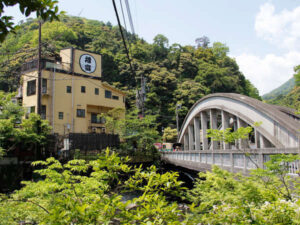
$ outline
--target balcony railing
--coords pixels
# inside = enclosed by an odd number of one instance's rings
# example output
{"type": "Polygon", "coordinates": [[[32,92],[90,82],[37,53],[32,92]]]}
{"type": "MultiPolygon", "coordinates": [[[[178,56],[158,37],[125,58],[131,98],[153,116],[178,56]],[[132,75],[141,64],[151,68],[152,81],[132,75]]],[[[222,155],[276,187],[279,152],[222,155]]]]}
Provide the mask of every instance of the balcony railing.
{"type": "MultiPolygon", "coordinates": [[[[249,170],[257,168],[257,167],[264,168],[264,163],[270,160],[270,156],[276,154],[299,154],[299,149],[295,148],[290,148],[288,149],[250,149],[244,152],[236,150],[219,150],[181,151],[176,151],[162,152],[162,159],[168,161],[173,164],[188,168],[194,169],[199,171],[204,170],[211,169],[211,165],[216,165],[228,170],[232,172],[238,172],[249,173],[249,170]]],[[[294,175],[298,175],[300,167],[299,161],[297,161],[288,163],[289,174],[294,175]]]]}

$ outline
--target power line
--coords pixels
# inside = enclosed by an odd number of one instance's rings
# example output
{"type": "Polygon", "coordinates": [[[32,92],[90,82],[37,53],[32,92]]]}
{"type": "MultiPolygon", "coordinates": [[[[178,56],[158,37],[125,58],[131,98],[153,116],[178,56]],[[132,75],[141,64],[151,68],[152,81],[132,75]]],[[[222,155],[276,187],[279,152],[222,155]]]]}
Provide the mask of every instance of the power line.
{"type": "Polygon", "coordinates": [[[119,28],[123,42],[125,49],[126,54],[130,65],[130,68],[135,78],[135,71],[133,69],[130,56],[129,57],[129,52],[127,46],[124,36],[120,21],[117,9],[115,2],[115,0],[112,0],[113,6],[114,6],[114,10],[116,15],[119,27],[119,28]]]}
{"type": "Polygon", "coordinates": [[[127,13],[129,20],[131,28],[133,35],[135,35],[135,33],[132,19],[131,15],[130,8],[128,0],[125,0],[126,7],[127,11],[127,13]]]}
{"type": "Polygon", "coordinates": [[[122,0],[120,0],[121,12],[122,12],[123,20],[125,28],[126,32],[127,30],[126,22],[123,9],[122,0]]]}
{"type": "MultiPolygon", "coordinates": [[[[144,103],[145,99],[145,85],[146,81],[142,73],[140,78],[141,80],[141,91],[137,90],[137,100],[138,98],[137,104],[138,106],[141,110],[142,117],[144,117],[145,111],[144,103]]],[[[115,0],[112,0],[118,23],[121,34],[121,35],[126,52],[128,60],[129,60],[130,67],[135,78],[136,79],[137,79],[131,63],[131,59],[129,55],[129,51],[128,51],[125,39],[123,33],[119,17],[117,9],[115,2],[115,0]]],[[[125,0],[127,11],[128,16],[133,35],[134,35],[135,38],[134,29],[134,28],[131,16],[130,9],[129,5],[128,0],[125,0]]]]}

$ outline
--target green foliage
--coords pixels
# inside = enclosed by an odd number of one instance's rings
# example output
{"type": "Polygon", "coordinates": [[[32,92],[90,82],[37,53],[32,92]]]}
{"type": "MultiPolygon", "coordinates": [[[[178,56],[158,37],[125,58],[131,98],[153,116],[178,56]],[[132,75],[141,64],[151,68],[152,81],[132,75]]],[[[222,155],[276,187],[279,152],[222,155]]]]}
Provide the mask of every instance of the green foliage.
{"type": "Polygon", "coordinates": [[[187,191],[186,198],[191,202],[186,213],[180,209],[178,204],[170,199],[171,196],[183,197],[185,194],[182,182],[178,180],[178,172],[159,173],[156,167],[152,166],[144,171],[141,166],[133,168],[123,163],[129,159],[123,159],[108,150],[96,160],[88,162],[81,160],[72,160],[63,165],[53,158],[49,158],[45,161],[37,161],[32,164],[38,168],[35,172],[40,177],[35,181],[24,181],[22,188],[9,195],[0,195],[0,224],[18,224],[21,220],[29,223],[50,224],[189,224],[299,224],[300,220],[299,203],[299,192],[300,188],[298,180],[289,176],[287,164],[299,159],[299,155],[278,155],[271,157],[270,161],[266,163],[266,168],[253,170],[251,176],[243,176],[239,174],[234,174],[214,166],[211,172],[199,173],[199,177],[195,182],[193,189],[187,191]],[[139,196],[123,202],[121,193],[127,192],[138,191],[139,196]]]}
{"type": "MultiPolygon", "coordinates": [[[[156,115],[157,128],[159,132],[164,128],[175,124],[175,107],[178,102],[183,105],[179,113],[179,121],[183,120],[189,108],[200,98],[207,94],[217,92],[233,92],[248,95],[259,99],[258,91],[244,76],[240,71],[234,59],[230,58],[227,54],[229,50],[227,46],[219,42],[214,43],[211,48],[204,36],[205,47],[183,46],[176,43],[169,47],[168,38],[160,34],[156,36],[151,44],[136,36],[126,33],[130,43],[130,51],[135,75],[130,69],[118,27],[107,23],[76,17],[60,16],[60,22],[45,22],[42,29],[43,49],[43,55],[49,55],[56,56],[61,48],[69,46],[94,52],[102,55],[103,80],[127,92],[126,105],[129,111],[134,110],[136,93],[136,89],[141,87],[139,78],[143,75],[146,79],[146,101],[145,105],[147,114],[156,115]]],[[[36,56],[37,31],[38,25],[37,20],[31,19],[21,25],[21,29],[17,30],[15,35],[9,34],[0,48],[0,52],[10,51],[14,56],[10,58],[0,55],[0,62],[4,65],[0,74],[0,90],[15,91],[20,81],[18,71],[23,62],[31,57],[36,56]]]]}
{"type": "Polygon", "coordinates": [[[212,50],[214,54],[217,58],[221,58],[220,59],[225,57],[229,51],[229,48],[224,44],[220,42],[214,42],[212,48],[212,50]]]}
{"type": "Polygon", "coordinates": [[[16,28],[13,22],[13,17],[11,16],[4,16],[2,15],[5,10],[3,10],[7,7],[16,6],[14,5],[19,5],[20,12],[27,17],[32,13],[35,12],[37,17],[41,17],[44,21],[48,19],[52,21],[54,19],[58,19],[58,1],[54,0],[46,0],[22,1],[8,0],[4,0],[6,1],[1,1],[0,8],[0,41],[2,42],[8,34],[9,32],[13,32],[16,28]]]}
{"type": "Polygon", "coordinates": [[[166,142],[176,142],[177,137],[178,133],[176,128],[172,129],[171,127],[167,127],[164,129],[163,136],[163,140],[166,142]]]}
{"type": "Polygon", "coordinates": [[[9,196],[2,195],[0,201],[0,221],[4,224],[16,224],[20,221],[33,222],[41,224],[140,224],[180,224],[179,219],[182,214],[176,203],[169,203],[164,196],[167,193],[179,193],[181,182],[177,181],[178,173],[168,173],[160,175],[153,166],[149,171],[144,172],[139,168],[135,171],[126,165],[122,159],[107,150],[106,153],[97,160],[87,163],[83,160],[72,160],[63,165],[58,161],[51,157],[45,161],[34,162],[33,165],[39,167],[35,172],[41,176],[40,180],[23,182],[24,187],[20,190],[15,192],[9,196]],[[112,188],[115,182],[124,179],[124,174],[133,173],[132,178],[126,180],[124,184],[118,183],[119,188],[124,190],[140,188],[142,195],[126,202],[122,202],[122,196],[115,193],[112,188]],[[87,174],[88,169],[93,171],[87,174]]]}
{"type": "Polygon", "coordinates": [[[237,131],[232,131],[231,127],[224,130],[212,129],[208,129],[207,132],[207,137],[209,137],[213,139],[211,140],[218,141],[223,141],[226,143],[232,143],[236,140],[249,138],[249,135],[253,128],[249,126],[247,127],[241,127],[236,130],[237,131]]]}
{"type": "Polygon", "coordinates": [[[280,198],[288,201],[292,201],[296,199],[295,196],[299,196],[300,191],[299,187],[300,183],[297,179],[293,178],[288,174],[289,170],[289,163],[294,162],[300,159],[299,155],[287,155],[281,154],[283,155],[273,155],[269,161],[265,163],[265,169],[259,168],[251,173],[256,177],[261,179],[260,180],[275,194],[280,198]],[[297,187],[294,189],[292,188],[297,187]]]}
{"type": "Polygon", "coordinates": [[[190,79],[185,79],[182,83],[178,84],[177,89],[174,94],[175,94],[175,98],[177,99],[177,103],[185,105],[180,109],[180,115],[185,115],[187,114],[189,109],[200,99],[205,96],[209,92],[208,88],[203,85],[200,83],[190,79]]]}
{"type": "Polygon", "coordinates": [[[102,114],[99,116],[105,119],[105,124],[106,132],[114,134],[119,134],[121,138],[124,136],[125,130],[125,117],[124,119],[125,110],[121,108],[115,108],[111,110],[104,114],[102,114]]]}
{"type": "Polygon", "coordinates": [[[145,155],[146,151],[150,153],[155,151],[154,143],[159,141],[159,135],[156,129],[156,125],[155,121],[157,116],[147,115],[143,118],[139,118],[137,111],[133,111],[133,112],[126,114],[126,126],[125,124],[126,129],[124,137],[125,141],[124,145],[123,147],[128,150],[139,150],[143,152],[145,155]]]}
{"type": "Polygon", "coordinates": [[[299,65],[295,67],[294,68],[295,73],[293,78],[292,78],[281,86],[273,91],[263,96],[264,99],[267,100],[267,103],[285,106],[292,108],[294,108],[299,111],[300,107],[300,76],[300,72],[299,71],[300,67],[299,65]]]}
{"type": "Polygon", "coordinates": [[[300,207],[298,198],[299,194],[299,181],[291,177],[287,174],[287,163],[299,159],[299,156],[289,155],[278,155],[271,157],[270,161],[266,163],[266,169],[257,169],[252,171],[252,176],[248,177],[228,172],[217,167],[213,167],[212,172],[200,173],[193,189],[188,192],[188,197],[193,203],[190,214],[188,218],[189,223],[194,224],[198,223],[209,224],[298,224],[300,219],[299,207],[300,207]]]}
{"type": "Polygon", "coordinates": [[[169,42],[167,38],[163,35],[161,34],[159,34],[155,36],[153,40],[153,51],[155,58],[155,60],[159,60],[163,59],[167,56],[168,52],[169,42]]]}
{"type": "MultiPolygon", "coordinates": [[[[56,49],[60,49],[68,47],[70,47],[70,43],[74,43],[77,39],[78,38],[75,32],[65,24],[63,22],[57,21],[53,21],[55,22],[47,22],[43,24],[42,29],[42,42],[47,43],[47,45],[51,45],[56,49]]],[[[32,42],[36,47],[38,44],[38,31],[35,31],[32,38],[32,42]]]]}
{"type": "Polygon", "coordinates": [[[41,119],[39,115],[33,113],[29,115],[28,119],[22,119],[24,112],[23,108],[16,103],[13,103],[11,100],[15,93],[10,94],[6,94],[0,90],[0,111],[1,109],[0,118],[0,155],[2,155],[6,152],[15,149],[17,146],[21,149],[29,149],[33,147],[37,144],[43,145],[47,141],[46,136],[50,133],[51,129],[49,125],[48,121],[41,119]]]}
{"type": "MultiPolygon", "coordinates": [[[[258,168],[251,171],[251,176],[243,176],[239,174],[234,174],[213,165],[212,172],[199,173],[199,177],[196,181],[193,189],[189,191],[187,195],[189,200],[193,203],[190,214],[186,219],[192,224],[283,224],[298,224],[300,219],[299,206],[299,198],[300,184],[298,179],[289,175],[289,170],[290,164],[300,159],[299,155],[271,155],[270,160],[265,163],[265,168],[258,168]]],[[[211,129],[207,132],[209,137],[216,141],[223,141],[227,143],[231,143],[240,139],[247,139],[253,127],[242,127],[232,133],[231,128],[223,130],[217,130],[211,129]]],[[[256,122],[253,126],[260,126],[262,122],[256,122]]],[[[250,155],[242,150],[247,157],[251,159],[250,155]]]]}
{"type": "Polygon", "coordinates": [[[177,180],[179,176],[179,174],[175,172],[167,172],[163,174],[159,174],[156,167],[153,165],[144,172],[141,167],[135,169],[136,173],[126,181],[125,185],[128,190],[136,190],[144,192],[143,193],[142,199],[148,194],[152,194],[157,193],[163,195],[168,195],[179,196],[182,194],[180,191],[185,189],[181,187],[183,182],[177,180]]]}
{"type": "Polygon", "coordinates": [[[300,86],[300,65],[299,65],[294,68],[295,74],[294,73],[295,84],[296,86],[300,86]]]}
{"type": "Polygon", "coordinates": [[[295,80],[293,77],[291,78],[283,84],[277,88],[268,93],[263,95],[262,98],[267,101],[275,99],[282,95],[282,96],[286,95],[294,88],[295,84],[295,80]]]}
{"type": "Polygon", "coordinates": [[[14,122],[20,121],[22,116],[23,116],[24,112],[23,108],[17,104],[12,102],[12,99],[15,95],[15,93],[5,93],[2,91],[0,91],[0,109],[1,111],[0,115],[0,119],[10,119],[14,122]]]}

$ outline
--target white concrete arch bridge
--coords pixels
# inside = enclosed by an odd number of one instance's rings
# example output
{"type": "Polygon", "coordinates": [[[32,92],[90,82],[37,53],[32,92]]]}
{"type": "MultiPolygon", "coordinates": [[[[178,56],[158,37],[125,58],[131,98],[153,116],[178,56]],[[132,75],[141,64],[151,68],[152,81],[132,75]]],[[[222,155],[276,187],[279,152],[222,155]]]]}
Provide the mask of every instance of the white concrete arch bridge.
{"type": "MultiPolygon", "coordinates": [[[[168,152],[164,152],[162,158],[166,161],[173,164],[198,171],[209,170],[213,164],[233,172],[239,172],[248,173],[249,169],[258,167],[263,167],[263,163],[269,160],[270,155],[274,154],[285,153],[299,154],[300,143],[300,116],[296,114],[294,109],[267,104],[252,98],[238,94],[230,93],[215,93],[207,96],[197,101],[189,111],[182,125],[179,135],[178,142],[182,143],[183,147],[183,151],[168,152]],[[252,126],[254,131],[248,140],[238,140],[234,143],[229,144],[216,141],[211,141],[206,134],[207,129],[221,129],[232,128],[233,131],[245,126],[252,126]],[[254,126],[254,122],[261,122],[260,126],[254,126]]],[[[295,162],[290,164],[290,173],[296,173],[299,169],[299,162],[295,162]]]]}

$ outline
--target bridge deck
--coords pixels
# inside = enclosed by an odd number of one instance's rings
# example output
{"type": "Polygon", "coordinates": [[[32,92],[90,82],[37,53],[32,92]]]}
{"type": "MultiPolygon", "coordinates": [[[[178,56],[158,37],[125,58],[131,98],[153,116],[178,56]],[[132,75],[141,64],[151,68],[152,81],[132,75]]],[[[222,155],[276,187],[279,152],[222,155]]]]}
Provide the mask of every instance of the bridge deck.
{"type": "MultiPolygon", "coordinates": [[[[299,154],[300,150],[297,148],[293,148],[279,149],[270,148],[266,149],[255,149],[233,150],[206,150],[194,151],[196,150],[188,151],[162,152],[162,160],[174,165],[179,166],[193,170],[198,171],[204,171],[211,170],[212,165],[216,165],[222,168],[232,172],[240,172],[244,174],[248,174],[250,170],[258,167],[263,168],[265,163],[270,159],[270,155],[279,154],[299,154]]],[[[300,168],[299,161],[297,161],[289,164],[289,173],[296,175],[300,168]]]]}

